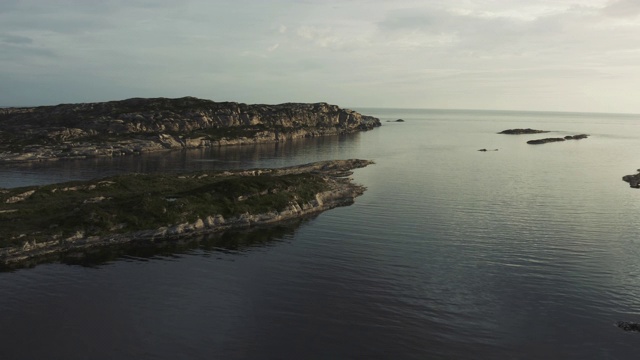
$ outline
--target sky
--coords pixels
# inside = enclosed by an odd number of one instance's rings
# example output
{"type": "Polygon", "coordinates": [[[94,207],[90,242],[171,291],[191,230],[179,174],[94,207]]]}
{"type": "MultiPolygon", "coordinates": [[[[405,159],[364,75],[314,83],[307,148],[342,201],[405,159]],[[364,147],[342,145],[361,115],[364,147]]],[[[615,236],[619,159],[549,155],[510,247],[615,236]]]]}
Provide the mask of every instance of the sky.
{"type": "Polygon", "coordinates": [[[0,106],[24,106],[116,100],[134,97],[173,97],[192,96],[219,101],[234,101],[247,103],[326,102],[347,107],[372,107],[562,111],[640,113],[640,1],[632,0],[232,0],[0,0],[0,106]]]}

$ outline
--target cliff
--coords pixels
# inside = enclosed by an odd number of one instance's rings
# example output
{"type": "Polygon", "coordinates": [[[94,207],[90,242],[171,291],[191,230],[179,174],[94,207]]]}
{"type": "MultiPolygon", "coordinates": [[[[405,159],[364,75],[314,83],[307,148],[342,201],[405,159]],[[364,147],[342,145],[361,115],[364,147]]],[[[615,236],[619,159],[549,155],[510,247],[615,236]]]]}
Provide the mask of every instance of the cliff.
{"type": "Polygon", "coordinates": [[[351,159],[320,162],[278,169],[260,169],[182,174],[130,174],[89,181],[10,189],[0,189],[0,265],[11,265],[50,255],[110,245],[177,239],[202,234],[275,223],[321,212],[332,208],[351,204],[366,189],[347,178],[353,169],[370,165],[371,161],[351,159]]]}
{"type": "Polygon", "coordinates": [[[104,156],[116,156],[171,149],[181,149],[264,142],[284,142],[295,138],[342,134],[372,129],[381,125],[379,119],[325,103],[306,104],[300,103],[288,103],[276,105],[250,105],[232,102],[217,102],[189,97],[175,99],[159,98],[135,98],[119,101],[95,103],[67,104],[25,108],[0,108],[0,161],[23,161],[104,156]]]}

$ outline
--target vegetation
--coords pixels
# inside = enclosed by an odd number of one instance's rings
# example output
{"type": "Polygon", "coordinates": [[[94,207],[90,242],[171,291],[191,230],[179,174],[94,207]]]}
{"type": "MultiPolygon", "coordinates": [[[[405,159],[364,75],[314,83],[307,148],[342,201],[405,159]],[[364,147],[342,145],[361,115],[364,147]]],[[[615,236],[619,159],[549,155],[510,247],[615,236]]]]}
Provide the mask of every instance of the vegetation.
{"type": "MultiPolygon", "coordinates": [[[[268,126],[264,124],[258,124],[254,125],[245,125],[226,127],[216,127],[200,129],[191,132],[186,136],[189,138],[203,138],[214,141],[220,140],[224,138],[228,139],[247,138],[254,138],[258,133],[267,131],[275,133],[288,134],[300,130],[312,130],[313,128],[309,126],[305,126],[287,127],[279,125],[272,125],[268,126]]],[[[181,135],[176,133],[172,133],[172,135],[181,135]]]]}
{"type": "Polygon", "coordinates": [[[125,233],[174,225],[220,214],[226,217],[248,213],[256,214],[285,209],[293,200],[301,203],[311,201],[318,192],[327,190],[329,186],[322,176],[308,173],[277,176],[273,175],[243,176],[209,172],[201,172],[183,175],[159,174],[131,174],[84,182],[70,182],[37,187],[26,187],[7,190],[0,189],[0,248],[19,245],[27,241],[46,241],[58,238],[66,238],[80,232],[87,236],[96,236],[114,233],[125,233]]]}

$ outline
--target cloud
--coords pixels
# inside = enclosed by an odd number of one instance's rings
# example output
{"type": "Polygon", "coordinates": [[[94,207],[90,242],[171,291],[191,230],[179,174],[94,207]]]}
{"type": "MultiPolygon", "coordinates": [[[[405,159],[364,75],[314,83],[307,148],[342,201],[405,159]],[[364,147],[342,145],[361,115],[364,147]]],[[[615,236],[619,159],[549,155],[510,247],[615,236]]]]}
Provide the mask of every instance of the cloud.
{"type": "MultiPolygon", "coordinates": [[[[118,0],[106,1],[68,0],[4,0],[0,2],[0,78],[10,75],[16,94],[29,94],[29,89],[46,79],[47,88],[69,89],[69,91],[33,92],[45,102],[74,101],[74,97],[105,99],[126,95],[190,95],[248,102],[327,101],[351,105],[376,105],[426,107],[471,107],[479,103],[467,96],[454,96],[463,90],[485,101],[486,107],[505,106],[506,101],[491,100],[506,97],[523,108],[543,108],[545,102],[557,108],[557,100],[545,97],[541,89],[553,88],[567,94],[566,107],[582,103],[577,94],[588,87],[595,93],[618,81],[618,88],[630,88],[624,83],[640,81],[639,23],[632,17],[640,13],[639,5],[632,1],[584,0],[460,0],[440,1],[334,0],[312,1],[290,0],[220,0],[213,2],[205,0],[118,0]]],[[[639,90],[624,96],[640,96],[639,90]]]]}
{"type": "Polygon", "coordinates": [[[34,40],[26,36],[14,35],[9,34],[7,35],[0,35],[0,42],[2,42],[10,44],[32,44],[34,40]]]}
{"type": "Polygon", "coordinates": [[[623,17],[627,18],[634,17],[640,15],[640,3],[636,0],[618,0],[610,3],[610,4],[603,8],[603,13],[609,16],[618,17],[623,17]]]}

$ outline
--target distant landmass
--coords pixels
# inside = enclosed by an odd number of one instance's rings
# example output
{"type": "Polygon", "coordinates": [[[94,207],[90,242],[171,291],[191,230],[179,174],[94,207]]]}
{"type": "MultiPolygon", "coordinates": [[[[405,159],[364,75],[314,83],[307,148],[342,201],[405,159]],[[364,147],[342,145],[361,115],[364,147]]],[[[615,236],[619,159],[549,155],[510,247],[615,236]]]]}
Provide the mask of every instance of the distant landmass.
{"type": "Polygon", "coordinates": [[[343,134],[373,129],[381,125],[380,119],[325,103],[288,103],[276,105],[250,105],[233,102],[219,102],[191,97],[175,98],[135,98],[118,101],[70,104],[50,106],[0,108],[0,161],[23,161],[65,159],[105,156],[118,156],[171,149],[181,149],[269,142],[284,142],[296,138],[343,134]]]}

